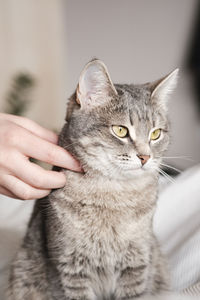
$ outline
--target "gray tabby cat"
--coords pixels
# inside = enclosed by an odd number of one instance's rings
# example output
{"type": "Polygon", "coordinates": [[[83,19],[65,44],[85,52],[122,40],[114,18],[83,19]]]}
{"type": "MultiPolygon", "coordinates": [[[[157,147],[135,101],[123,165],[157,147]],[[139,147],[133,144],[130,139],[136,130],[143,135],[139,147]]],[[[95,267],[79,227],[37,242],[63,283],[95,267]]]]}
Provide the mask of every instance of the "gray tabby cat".
{"type": "Polygon", "coordinates": [[[155,294],[167,289],[167,277],[162,257],[152,229],[152,220],[155,209],[158,190],[158,176],[159,164],[169,142],[169,125],[167,117],[167,97],[176,85],[178,69],[157,82],[140,85],[127,85],[113,84],[108,73],[106,66],[99,60],[93,60],[87,64],[81,74],[76,92],[69,100],[66,121],[59,138],[59,144],[73,154],[81,163],[84,170],[84,175],[67,170],[61,170],[66,175],[67,183],[64,188],[55,190],[47,197],[36,202],[35,208],[22,246],[13,263],[10,278],[10,299],[21,300],[51,300],[55,299],[64,300],[123,300],[134,299],[142,296],[155,294]]]}

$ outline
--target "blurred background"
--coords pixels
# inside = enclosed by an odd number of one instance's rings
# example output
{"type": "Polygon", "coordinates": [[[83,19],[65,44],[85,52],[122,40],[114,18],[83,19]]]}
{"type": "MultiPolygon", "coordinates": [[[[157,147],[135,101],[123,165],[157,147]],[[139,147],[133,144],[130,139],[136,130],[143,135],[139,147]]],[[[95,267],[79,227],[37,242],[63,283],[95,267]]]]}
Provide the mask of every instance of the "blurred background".
{"type": "MultiPolygon", "coordinates": [[[[67,99],[76,87],[80,73],[85,64],[93,57],[97,57],[105,62],[109,70],[111,77],[115,83],[143,83],[156,80],[178,67],[180,71],[178,87],[169,102],[169,113],[171,122],[172,136],[171,145],[167,154],[166,163],[182,171],[200,163],[200,0],[44,0],[0,0],[0,111],[22,115],[30,118],[50,129],[59,131],[64,123],[67,99]]],[[[199,242],[200,238],[199,223],[199,185],[200,169],[196,168],[188,171],[178,178],[175,185],[169,185],[159,197],[157,214],[155,218],[155,231],[169,259],[172,271],[172,280],[174,288],[180,290],[194,283],[200,275],[199,262],[199,242]]],[[[27,223],[32,210],[33,201],[22,202],[0,196],[0,299],[5,299],[2,293],[7,281],[2,275],[8,274],[9,264],[24,235],[27,223]]]]}
{"type": "Polygon", "coordinates": [[[97,57],[103,60],[108,67],[111,77],[115,83],[142,83],[155,80],[165,75],[179,66],[180,74],[178,87],[170,99],[169,108],[172,130],[172,140],[170,148],[166,156],[174,157],[166,161],[173,166],[183,170],[200,162],[200,76],[200,0],[128,0],[124,1],[116,0],[83,0],[36,0],[0,0],[0,111],[24,115],[51,129],[60,130],[64,122],[67,99],[74,90],[78,81],[79,75],[84,65],[93,57],[97,57]]]}

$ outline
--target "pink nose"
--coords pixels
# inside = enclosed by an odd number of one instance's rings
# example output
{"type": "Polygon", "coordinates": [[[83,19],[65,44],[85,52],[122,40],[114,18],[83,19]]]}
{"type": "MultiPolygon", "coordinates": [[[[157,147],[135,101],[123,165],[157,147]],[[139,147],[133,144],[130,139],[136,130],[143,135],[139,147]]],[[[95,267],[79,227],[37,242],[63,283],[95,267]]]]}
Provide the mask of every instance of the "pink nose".
{"type": "Polygon", "coordinates": [[[142,165],[143,165],[149,160],[150,156],[151,155],[137,155],[138,157],[141,161],[142,165]]]}

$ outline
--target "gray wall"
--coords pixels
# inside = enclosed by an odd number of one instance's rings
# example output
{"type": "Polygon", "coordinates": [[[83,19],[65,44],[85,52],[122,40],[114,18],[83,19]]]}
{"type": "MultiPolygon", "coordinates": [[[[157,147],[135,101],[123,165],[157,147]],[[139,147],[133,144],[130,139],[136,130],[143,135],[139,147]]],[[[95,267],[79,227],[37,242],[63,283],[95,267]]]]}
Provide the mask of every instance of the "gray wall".
{"type": "Polygon", "coordinates": [[[197,0],[127,0],[123,1],[119,0],[100,1],[96,0],[69,0],[64,2],[65,26],[65,34],[67,49],[66,57],[67,61],[67,83],[66,88],[68,96],[73,91],[77,83],[78,77],[82,68],[86,62],[95,56],[103,60],[107,65],[114,82],[139,83],[154,80],[166,74],[177,67],[180,67],[180,76],[179,85],[170,102],[170,116],[172,124],[172,143],[167,156],[190,156],[194,161],[179,159],[171,160],[172,164],[182,169],[200,162],[200,125],[197,119],[194,98],[191,89],[190,75],[185,72],[182,68],[190,40],[197,0]]]}

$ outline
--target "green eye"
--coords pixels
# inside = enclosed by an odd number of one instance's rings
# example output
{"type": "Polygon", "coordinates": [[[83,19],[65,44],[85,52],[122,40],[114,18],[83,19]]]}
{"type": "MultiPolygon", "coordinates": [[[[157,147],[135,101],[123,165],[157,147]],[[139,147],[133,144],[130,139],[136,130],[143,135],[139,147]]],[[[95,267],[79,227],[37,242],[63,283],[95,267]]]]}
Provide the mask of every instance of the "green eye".
{"type": "Polygon", "coordinates": [[[161,133],[161,129],[158,129],[154,130],[151,134],[150,139],[152,140],[156,140],[160,137],[161,133]]]}
{"type": "Polygon", "coordinates": [[[126,127],[113,125],[112,128],[112,129],[116,136],[120,137],[121,138],[127,137],[128,135],[128,129],[126,127]]]}

